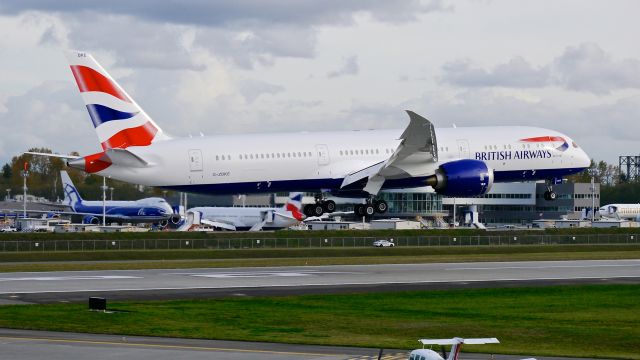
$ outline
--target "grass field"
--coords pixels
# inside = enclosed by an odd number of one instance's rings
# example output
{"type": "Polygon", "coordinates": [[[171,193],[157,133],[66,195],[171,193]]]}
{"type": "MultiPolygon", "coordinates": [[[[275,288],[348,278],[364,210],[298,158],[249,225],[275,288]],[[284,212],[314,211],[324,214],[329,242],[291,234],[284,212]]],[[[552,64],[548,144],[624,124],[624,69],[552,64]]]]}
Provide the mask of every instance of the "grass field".
{"type": "Polygon", "coordinates": [[[246,297],[218,299],[145,302],[122,302],[109,304],[114,313],[89,312],[84,304],[18,305],[0,307],[0,327],[117,334],[241,340],[411,349],[417,347],[419,338],[476,337],[498,337],[502,344],[477,347],[467,346],[464,351],[471,351],[535,355],[640,359],[640,285],[589,285],[528,288],[434,291],[337,295],[315,295],[292,297],[246,297]]]}
{"type": "Polygon", "coordinates": [[[640,259],[640,245],[558,245],[528,246],[467,246],[374,248],[270,249],[226,250],[162,250],[128,251],[62,252],[46,252],[0,253],[0,272],[127,269],[173,268],[271,266],[403,263],[498,261],[579,260],[640,259]]]}

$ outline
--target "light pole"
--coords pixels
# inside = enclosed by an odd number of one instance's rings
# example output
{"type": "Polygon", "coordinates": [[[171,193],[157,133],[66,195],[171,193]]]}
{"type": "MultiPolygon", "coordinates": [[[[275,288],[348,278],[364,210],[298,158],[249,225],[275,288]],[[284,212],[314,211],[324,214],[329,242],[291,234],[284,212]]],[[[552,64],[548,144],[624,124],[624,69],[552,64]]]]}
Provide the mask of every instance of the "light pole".
{"type": "Polygon", "coordinates": [[[10,195],[11,189],[7,188],[9,189],[6,189],[7,194],[6,201],[10,201],[11,197],[10,195]]]}
{"type": "Polygon", "coordinates": [[[27,185],[26,181],[29,174],[28,168],[28,164],[26,161],[24,164],[24,168],[21,174],[23,178],[23,218],[26,218],[26,209],[27,189],[27,185]]]}
{"type": "Polygon", "coordinates": [[[595,184],[594,177],[592,177],[591,180],[591,188],[590,186],[592,201],[591,220],[592,224],[593,224],[595,217],[595,184]]]}
{"type": "Polygon", "coordinates": [[[104,227],[105,225],[106,227],[106,192],[108,188],[106,185],[106,177],[103,177],[103,184],[101,188],[103,192],[102,193],[103,217],[102,222],[104,227]]]}

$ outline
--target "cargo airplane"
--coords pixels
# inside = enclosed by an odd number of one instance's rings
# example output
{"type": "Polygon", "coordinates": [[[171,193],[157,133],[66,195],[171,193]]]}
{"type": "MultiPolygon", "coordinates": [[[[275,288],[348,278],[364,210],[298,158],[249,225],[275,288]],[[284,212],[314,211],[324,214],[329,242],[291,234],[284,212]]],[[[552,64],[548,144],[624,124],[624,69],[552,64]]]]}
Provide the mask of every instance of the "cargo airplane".
{"type": "Polygon", "coordinates": [[[480,196],[488,192],[494,182],[512,182],[546,180],[548,188],[544,197],[555,200],[553,186],[565,176],[579,172],[589,166],[590,158],[569,136],[549,129],[518,126],[435,128],[430,121],[409,110],[409,124],[404,129],[320,132],[221,135],[189,138],[173,138],[167,135],[115,80],[106,72],[90,54],[82,51],[69,51],[68,56],[72,72],[98,136],[102,151],[84,157],[57,155],[66,159],[69,166],[88,172],[132,183],[180,191],[213,194],[244,194],[300,191],[316,193],[316,203],[304,207],[304,213],[315,217],[335,210],[335,202],[326,199],[325,195],[356,197],[364,199],[355,209],[357,215],[370,215],[387,211],[387,203],[375,196],[383,189],[431,186],[441,195],[456,197],[480,196]]]}

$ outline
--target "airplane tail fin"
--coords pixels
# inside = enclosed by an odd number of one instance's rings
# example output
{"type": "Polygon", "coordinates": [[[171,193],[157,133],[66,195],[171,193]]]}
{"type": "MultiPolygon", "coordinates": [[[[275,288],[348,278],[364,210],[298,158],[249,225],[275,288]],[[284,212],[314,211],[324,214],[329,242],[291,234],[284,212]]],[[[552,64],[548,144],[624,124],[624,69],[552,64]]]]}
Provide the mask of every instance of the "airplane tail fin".
{"type": "Polygon", "coordinates": [[[296,220],[301,221],[305,218],[301,210],[302,206],[302,198],[303,194],[298,192],[291,192],[288,200],[284,206],[284,210],[291,212],[293,216],[296,220]]]}
{"type": "Polygon", "coordinates": [[[61,175],[62,183],[64,194],[64,203],[70,207],[75,210],[77,204],[82,203],[82,199],[77,189],[74,185],[67,172],[65,171],[61,171],[61,175]]]}
{"type": "Polygon", "coordinates": [[[67,52],[67,56],[71,69],[96,131],[103,150],[117,148],[123,149],[132,146],[148,146],[153,142],[167,137],[160,128],[90,54],[85,52],[72,50],[67,52]]]}

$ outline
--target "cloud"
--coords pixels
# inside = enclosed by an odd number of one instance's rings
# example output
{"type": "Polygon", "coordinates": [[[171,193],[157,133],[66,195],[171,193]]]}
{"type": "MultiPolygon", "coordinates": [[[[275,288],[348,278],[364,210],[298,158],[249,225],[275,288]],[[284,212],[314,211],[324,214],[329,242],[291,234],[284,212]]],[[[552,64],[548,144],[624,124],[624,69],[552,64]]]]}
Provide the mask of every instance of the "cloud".
{"type": "Polygon", "coordinates": [[[0,158],[4,163],[21,152],[31,147],[46,147],[60,152],[67,153],[74,151],[80,151],[86,154],[99,151],[99,145],[96,135],[88,136],[94,134],[90,119],[86,111],[80,111],[84,106],[75,86],[72,82],[50,81],[42,84],[19,96],[10,96],[4,101],[5,111],[0,113],[0,121],[3,125],[3,136],[0,145],[0,158]]]}
{"type": "Polygon", "coordinates": [[[444,74],[441,78],[442,82],[463,87],[496,87],[519,88],[535,88],[557,86],[570,90],[598,94],[608,94],[616,90],[633,88],[640,89],[640,60],[632,58],[620,60],[615,60],[597,45],[592,43],[584,43],[574,47],[567,47],[562,54],[546,65],[538,67],[533,66],[522,57],[514,57],[509,62],[497,65],[493,69],[487,70],[473,66],[469,60],[458,60],[446,63],[443,67],[444,74]]]}
{"type": "Polygon", "coordinates": [[[327,77],[330,78],[340,77],[348,75],[354,75],[358,73],[359,70],[358,59],[355,55],[343,60],[345,61],[340,68],[336,70],[332,71],[327,74],[327,77]]]}
{"type": "Polygon", "coordinates": [[[472,67],[470,60],[459,60],[447,63],[442,67],[445,72],[442,81],[459,86],[470,87],[489,87],[493,86],[512,87],[539,87],[547,85],[549,77],[549,71],[548,67],[536,68],[530,64],[522,57],[514,57],[507,63],[498,65],[490,70],[472,67]]]}
{"type": "Polygon", "coordinates": [[[555,70],[556,82],[569,89],[579,91],[585,91],[600,94],[607,94],[614,90],[629,88],[640,89],[640,60],[631,58],[620,60],[615,60],[597,45],[593,43],[583,43],[576,47],[567,47],[562,55],[557,58],[553,64],[555,70]]]}
{"type": "Polygon", "coordinates": [[[276,94],[281,92],[285,90],[285,88],[279,85],[272,84],[267,82],[255,80],[245,80],[240,83],[240,92],[246,100],[247,102],[252,103],[259,97],[264,94],[276,94]]]}

